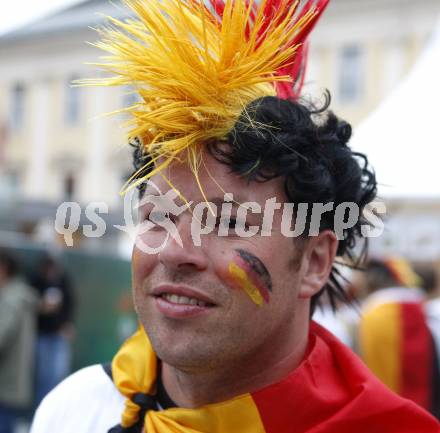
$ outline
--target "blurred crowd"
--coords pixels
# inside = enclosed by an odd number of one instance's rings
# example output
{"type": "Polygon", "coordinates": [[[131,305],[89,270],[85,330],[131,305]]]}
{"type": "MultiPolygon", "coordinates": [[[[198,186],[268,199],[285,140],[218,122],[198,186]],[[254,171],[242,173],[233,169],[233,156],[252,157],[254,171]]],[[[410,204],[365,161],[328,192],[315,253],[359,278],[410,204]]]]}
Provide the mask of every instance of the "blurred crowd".
{"type": "Polygon", "coordinates": [[[28,422],[35,408],[49,391],[70,373],[71,357],[71,343],[74,336],[73,319],[72,321],[74,303],[73,292],[70,281],[62,267],[53,256],[46,254],[39,259],[35,268],[25,274],[20,267],[20,263],[10,251],[0,250],[0,433],[14,433],[19,424],[28,422]]]}
{"type": "Polygon", "coordinates": [[[440,302],[438,282],[435,266],[426,265],[414,266],[404,259],[394,257],[380,260],[370,260],[362,270],[354,272],[347,284],[347,292],[348,303],[341,300],[340,304],[334,306],[324,302],[314,314],[313,319],[329,329],[356,352],[379,379],[398,394],[417,403],[440,419],[440,302]]]}

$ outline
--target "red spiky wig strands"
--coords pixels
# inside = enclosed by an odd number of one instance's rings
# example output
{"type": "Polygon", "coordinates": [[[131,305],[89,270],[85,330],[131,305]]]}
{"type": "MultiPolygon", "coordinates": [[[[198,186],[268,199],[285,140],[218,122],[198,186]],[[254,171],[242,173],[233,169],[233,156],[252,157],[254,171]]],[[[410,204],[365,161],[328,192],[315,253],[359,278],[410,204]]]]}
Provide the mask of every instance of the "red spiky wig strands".
{"type": "Polygon", "coordinates": [[[201,0],[124,0],[135,17],[120,21],[109,17],[110,27],[100,30],[102,40],[95,45],[108,53],[104,63],[95,64],[113,75],[109,78],[83,80],[82,85],[131,86],[140,94],[141,102],[121,110],[131,115],[129,122],[130,137],[139,139],[145,152],[151,156],[151,161],[136,174],[139,183],[162,171],[174,160],[186,159],[198,183],[198,169],[201,163],[201,146],[213,140],[224,140],[247,105],[257,98],[276,95],[282,98],[298,98],[302,83],[306,57],[306,39],[329,0],[308,0],[304,2],[291,0],[264,0],[260,2],[232,0],[212,0],[206,4],[201,0]]]}

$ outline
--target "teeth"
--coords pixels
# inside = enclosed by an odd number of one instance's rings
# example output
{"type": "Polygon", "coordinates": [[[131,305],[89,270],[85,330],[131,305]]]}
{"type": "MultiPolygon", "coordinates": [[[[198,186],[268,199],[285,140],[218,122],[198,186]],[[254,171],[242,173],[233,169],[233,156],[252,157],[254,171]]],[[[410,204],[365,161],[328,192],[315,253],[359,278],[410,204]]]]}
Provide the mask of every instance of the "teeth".
{"type": "Polygon", "coordinates": [[[194,305],[202,306],[203,307],[207,306],[207,303],[206,303],[195,298],[191,298],[186,296],[181,296],[173,294],[163,294],[162,297],[163,298],[169,302],[177,304],[194,305]]]}

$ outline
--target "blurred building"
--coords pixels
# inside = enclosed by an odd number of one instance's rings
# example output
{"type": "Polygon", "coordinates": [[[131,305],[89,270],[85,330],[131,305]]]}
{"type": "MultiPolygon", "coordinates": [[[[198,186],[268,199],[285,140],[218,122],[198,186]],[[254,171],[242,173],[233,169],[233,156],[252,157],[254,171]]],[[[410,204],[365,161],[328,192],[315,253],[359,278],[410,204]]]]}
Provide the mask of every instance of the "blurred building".
{"type": "MultiPolygon", "coordinates": [[[[109,215],[102,216],[107,220],[119,222],[122,202],[119,192],[131,170],[129,151],[126,141],[126,133],[121,127],[121,116],[102,117],[103,114],[133,103],[133,96],[128,89],[81,88],[72,86],[72,80],[98,75],[96,69],[85,63],[97,61],[100,51],[85,42],[97,40],[97,33],[89,27],[97,27],[104,22],[104,15],[122,16],[125,12],[106,0],[88,0],[0,37],[0,228],[3,238],[15,231],[49,243],[58,239],[54,229],[54,220],[58,204],[65,201],[77,201],[82,208],[80,228],[88,221],[84,214],[85,205],[93,201],[105,202],[109,207],[109,215]]],[[[76,246],[84,239],[75,235],[76,246]]],[[[113,246],[115,239],[107,238],[113,246]]]]}
{"type": "Polygon", "coordinates": [[[97,76],[95,70],[84,63],[96,61],[100,52],[85,42],[96,40],[96,33],[88,26],[97,26],[104,20],[97,12],[117,14],[118,10],[106,0],[89,0],[23,28],[0,37],[0,122],[3,131],[2,154],[2,164],[5,168],[6,183],[12,193],[30,199],[42,199],[53,202],[65,200],[78,200],[85,203],[94,200],[103,200],[112,205],[118,201],[118,192],[130,168],[125,135],[119,126],[120,122],[114,118],[95,118],[104,113],[115,110],[130,102],[131,97],[120,90],[72,87],[72,81],[81,77],[97,76]]]}
{"type": "MultiPolygon", "coordinates": [[[[56,205],[61,202],[74,200],[84,204],[94,201],[104,201],[112,208],[120,208],[122,201],[118,193],[131,169],[129,149],[126,143],[126,131],[120,127],[121,116],[97,117],[102,114],[132,104],[136,97],[127,89],[108,89],[72,87],[72,79],[97,76],[97,69],[84,63],[96,61],[101,52],[84,41],[95,41],[98,35],[91,28],[104,23],[104,15],[122,16],[126,13],[118,1],[98,0],[83,0],[74,6],[0,37],[0,202],[0,226],[6,208],[17,202],[29,204],[17,214],[30,218],[28,230],[35,230],[35,223],[45,218],[53,221],[56,205]]],[[[417,58],[440,13],[439,0],[425,0],[423,4],[408,0],[333,0],[313,35],[305,93],[319,96],[326,87],[332,91],[334,110],[356,125],[378,105],[406,73],[417,58]]]]}
{"type": "Polygon", "coordinates": [[[308,78],[312,93],[316,93],[316,85],[330,90],[332,94],[332,106],[335,112],[355,126],[376,108],[405,76],[414,64],[440,18],[440,2],[436,0],[427,0],[419,3],[409,0],[331,0],[328,8],[311,37],[311,45],[308,78]]]}

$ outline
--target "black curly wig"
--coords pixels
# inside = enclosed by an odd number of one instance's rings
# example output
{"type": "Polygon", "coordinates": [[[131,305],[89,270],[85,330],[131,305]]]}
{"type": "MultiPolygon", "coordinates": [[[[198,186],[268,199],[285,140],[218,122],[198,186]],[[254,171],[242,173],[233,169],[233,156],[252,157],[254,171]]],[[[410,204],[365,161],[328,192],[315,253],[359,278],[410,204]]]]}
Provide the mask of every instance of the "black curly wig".
{"type": "MultiPolygon", "coordinates": [[[[364,154],[353,152],[347,144],[351,136],[352,130],[350,125],[327,110],[330,103],[330,96],[327,92],[324,106],[318,109],[297,101],[285,100],[274,97],[263,97],[252,102],[245,109],[228,136],[228,146],[217,142],[209,143],[208,148],[211,154],[220,162],[229,166],[233,172],[245,177],[251,182],[264,182],[277,177],[283,176],[285,192],[290,202],[295,204],[308,203],[310,210],[313,203],[334,203],[333,210],[323,213],[320,223],[320,231],[327,229],[334,230],[335,210],[339,204],[349,202],[357,204],[360,211],[360,217],[354,226],[344,230],[343,239],[339,241],[337,255],[348,257],[355,268],[365,256],[366,248],[366,238],[357,258],[354,252],[361,235],[361,226],[369,223],[362,216],[363,210],[376,196],[377,186],[374,172],[368,166],[368,160],[364,154]]],[[[313,311],[321,295],[326,291],[333,308],[338,300],[347,300],[338,269],[334,265],[328,283],[312,298],[311,311],[313,311]]],[[[142,153],[141,145],[137,140],[134,144],[134,164],[136,171],[148,161],[149,156],[142,153]]],[[[141,184],[141,194],[145,185],[141,184]]]]}

